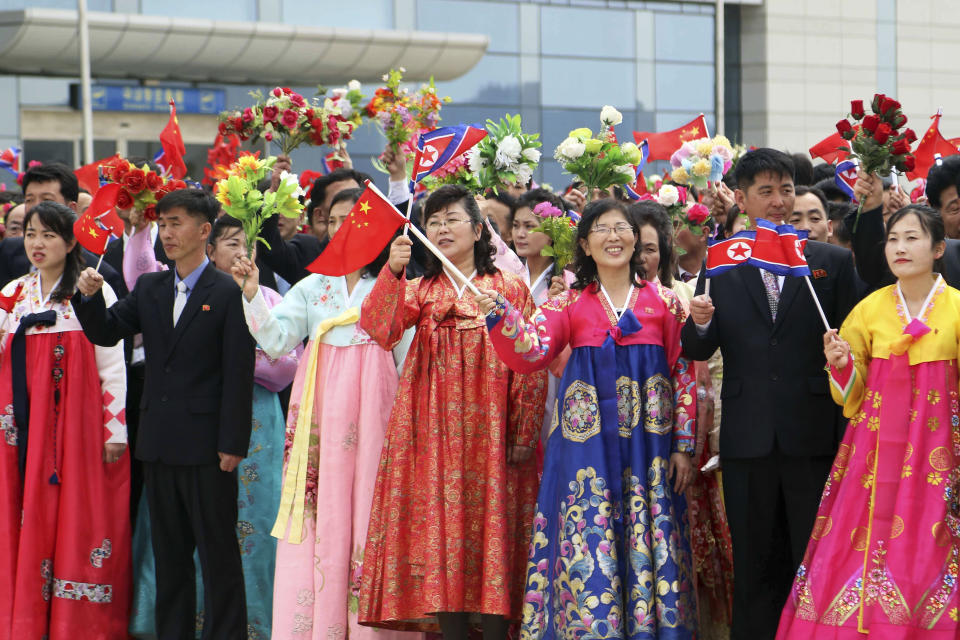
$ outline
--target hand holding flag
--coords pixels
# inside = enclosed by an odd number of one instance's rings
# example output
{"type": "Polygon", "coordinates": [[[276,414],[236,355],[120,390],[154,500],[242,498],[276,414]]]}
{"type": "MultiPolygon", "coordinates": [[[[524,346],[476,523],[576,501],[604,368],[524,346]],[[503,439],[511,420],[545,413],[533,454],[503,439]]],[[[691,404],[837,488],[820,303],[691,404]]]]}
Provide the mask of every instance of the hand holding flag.
{"type": "Polygon", "coordinates": [[[110,183],[99,189],[87,209],[74,223],[74,234],[77,241],[84,247],[90,251],[101,256],[101,262],[111,235],[119,238],[123,236],[124,226],[115,209],[121,185],[117,183],[110,183]]]}

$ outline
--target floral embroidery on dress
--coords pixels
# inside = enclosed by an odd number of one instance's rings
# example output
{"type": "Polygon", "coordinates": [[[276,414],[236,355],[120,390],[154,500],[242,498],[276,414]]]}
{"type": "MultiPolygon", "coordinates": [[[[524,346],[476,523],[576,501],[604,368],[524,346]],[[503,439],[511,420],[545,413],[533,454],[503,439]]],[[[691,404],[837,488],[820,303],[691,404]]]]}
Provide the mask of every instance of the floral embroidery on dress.
{"type": "Polygon", "coordinates": [[[344,626],[339,623],[328,628],[326,636],[327,640],[342,640],[346,637],[346,632],[344,626]]]}
{"type": "Polygon", "coordinates": [[[100,547],[93,549],[90,554],[90,562],[93,567],[98,568],[102,568],[104,560],[110,557],[112,552],[112,543],[110,539],[104,539],[100,547]]]}
{"type": "Polygon", "coordinates": [[[292,633],[297,634],[303,634],[312,631],[313,627],[313,619],[311,616],[307,616],[300,614],[294,614],[294,624],[292,629],[292,633]]]}
{"type": "Polygon", "coordinates": [[[86,600],[93,603],[112,603],[112,585],[108,584],[100,584],[58,579],[53,580],[54,597],[70,600],[86,600]]]}
{"type": "Polygon", "coordinates": [[[669,432],[673,425],[673,391],[671,382],[661,374],[656,374],[645,381],[643,388],[643,394],[645,399],[644,428],[647,432],[663,435],[669,432]]]}
{"type": "Polygon", "coordinates": [[[566,439],[582,443],[601,432],[601,422],[597,392],[595,387],[577,379],[569,385],[564,396],[563,405],[562,432],[566,439]]]}
{"type": "Polygon", "coordinates": [[[247,542],[247,538],[255,534],[256,530],[252,523],[248,521],[239,520],[236,525],[238,541],[241,555],[249,554],[253,548],[253,542],[247,542]]]}
{"type": "Polygon", "coordinates": [[[348,609],[352,614],[357,614],[359,609],[359,598],[362,580],[364,549],[362,545],[356,545],[353,552],[350,562],[348,580],[348,609]]]}
{"type": "Polygon", "coordinates": [[[13,406],[9,403],[4,409],[3,413],[0,417],[0,428],[3,432],[6,444],[13,446],[17,446],[18,440],[18,432],[14,417],[13,406]]]}
{"type": "Polygon", "coordinates": [[[313,607],[315,600],[315,596],[312,589],[300,589],[297,594],[296,600],[297,606],[308,607],[313,607]]]}
{"type": "Polygon", "coordinates": [[[620,437],[630,437],[633,429],[639,424],[641,415],[642,405],[640,398],[640,388],[638,383],[627,376],[621,376],[616,382],[618,414],[618,425],[620,437]]]}
{"type": "Polygon", "coordinates": [[[347,432],[344,437],[342,443],[342,448],[347,451],[356,448],[358,440],[358,427],[355,422],[351,422],[348,426],[347,432]]]}
{"type": "Polygon", "coordinates": [[[53,574],[52,563],[52,559],[45,559],[41,561],[40,573],[42,580],[41,592],[44,601],[50,601],[52,592],[53,574]]]}

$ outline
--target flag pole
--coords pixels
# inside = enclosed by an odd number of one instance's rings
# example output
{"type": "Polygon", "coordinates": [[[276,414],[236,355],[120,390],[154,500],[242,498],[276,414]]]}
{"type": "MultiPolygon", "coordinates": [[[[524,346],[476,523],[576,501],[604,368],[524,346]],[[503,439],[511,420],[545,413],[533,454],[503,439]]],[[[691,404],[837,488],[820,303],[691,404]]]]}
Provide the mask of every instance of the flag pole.
{"type": "Polygon", "coordinates": [[[105,250],[104,253],[100,254],[100,257],[95,268],[95,271],[99,272],[99,269],[103,260],[105,255],[105,250]]]}
{"type": "Polygon", "coordinates": [[[406,219],[408,223],[407,225],[404,225],[404,230],[403,235],[408,238],[408,231],[410,226],[413,226],[411,222],[410,223],[412,212],[412,207],[414,199],[414,195],[412,191],[407,202],[406,219]]]}
{"type": "Polygon", "coordinates": [[[809,289],[818,311],[827,332],[829,332],[831,328],[825,314],[817,295],[816,294],[809,276],[805,274],[804,278],[809,289]]]}
{"type": "Polygon", "coordinates": [[[711,279],[709,276],[705,277],[705,286],[704,295],[709,298],[710,296],[710,289],[711,279]]]}
{"type": "Polygon", "coordinates": [[[91,73],[88,16],[86,0],[77,0],[79,41],[81,70],[83,150],[84,164],[89,164],[93,162],[93,126],[91,92],[91,73]]]}

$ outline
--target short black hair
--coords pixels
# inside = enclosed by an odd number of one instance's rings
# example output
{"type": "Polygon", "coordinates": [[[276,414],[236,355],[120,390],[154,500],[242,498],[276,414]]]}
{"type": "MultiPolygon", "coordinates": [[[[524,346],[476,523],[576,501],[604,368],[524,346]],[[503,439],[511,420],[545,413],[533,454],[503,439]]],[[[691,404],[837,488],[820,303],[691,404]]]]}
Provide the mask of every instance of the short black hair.
{"type": "Polygon", "coordinates": [[[4,204],[11,203],[18,204],[23,202],[23,194],[10,190],[4,190],[0,192],[0,204],[4,204]]]}
{"type": "Polygon", "coordinates": [[[483,196],[485,199],[498,201],[512,211],[513,211],[516,204],[516,198],[511,195],[503,189],[500,189],[495,191],[491,188],[486,190],[483,196]]]}
{"type": "Polygon", "coordinates": [[[836,165],[829,163],[821,163],[813,166],[813,180],[811,184],[816,184],[825,179],[833,179],[836,174],[836,165]]]}
{"type": "Polygon", "coordinates": [[[208,239],[208,244],[213,245],[230,229],[237,228],[242,228],[242,221],[229,215],[223,215],[216,219],[214,223],[208,239]]]}
{"type": "Polygon", "coordinates": [[[203,222],[208,222],[212,225],[216,220],[221,206],[212,194],[200,189],[188,188],[174,191],[166,195],[157,203],[155,211],[158,216],[175,208],[182,208],[191,216],[201,218],[203,222]]]}
{"type": "Polygon", "coordinates": [[[782,151],[770,148],[759,148],[750,151],[741,156],[735,167],[735,178],[737,186],[740,190],[746,191],[755,181],[758,175],[768,173],[782,178],[789,177],[792,181],[796,172],[792,158],[782,151]]]}
{"type": "Polygon", "coordinates": [[[339,203],[348,200],[353,204],[357,202],[365,189],[361,188],[350,188],[339,191],[333,198],[330,204],[330,208],[339,203]]]}
{"type": "Polygon", "coordinates": [[[366,174],[353,169],[339,168],[319,177],[314,181],[310,197],[311,202],[310,207],[310,223],[312,219],[313,210],[318,207],[325,197],[327,188],[334,183],[346,180],[354,180],[362,188],[366,180],[372,180],[370,176],[366,174]]]}
{"type": "Polygon", "coordinates": [[[829,201],[827,207],[827,212],[828,218],[836,223],[837,221],[842,220],[853,211],[857,208],[851,202],[843,202],[829,201]]]}
{"type": "Polygon", "coordinates": [[[507,217],[507,224],[512,226],[517,211],[521,208],[528,208],[532,210],[539,204],[543,202],[548,202],[553,206],[565,212],[566,208],[562,200],[550,190],[538,187],[527,191],[516,198],[512,198],[513,204],[507,217]]]}
{"type": "Polygon", "coordinates": [[[951,186],[955,186],[960,194],[960,155],[954,155],[942,159],[940,164],[935,164],[930,169],[927,178],[925,193],[931,205],[938,210],[942,207],[941,194],[951,186]]]}
{"type": "Polygon", "coordinates": [[[820,190],[828,202],[841,202],[846,203],[851,201],[849,194],[836,185],[835,178],[829,177],[818,182],[813,186],[820,190]]]}
{"type": "Polygon", "coordinates": [[[820,202],[823,208],[825,215],[828,209],[828,201],[823,191],[815,186],[813,187],[806,185],[799,185],[795,187],[795,196],[797,197],[809,194],[814,195],[820,202]]]}
{"type": "Polygon", "coordinates": [[[79,195],[79,186],[78,179],[70,168],[61,163],[48,163],[31,167],[24,173],[22,181],[22,190],[25,195],[29,183],[59,182],[61,195],[67,203],[77,202],[79,195]]]}
{"type": "Polygon", "coordinates": [[[794,180],[795,186],[810,185],[814,184],[813,167],[812,163],[807,154],[799,153],[790,154],[794,164],[794,180]]]}

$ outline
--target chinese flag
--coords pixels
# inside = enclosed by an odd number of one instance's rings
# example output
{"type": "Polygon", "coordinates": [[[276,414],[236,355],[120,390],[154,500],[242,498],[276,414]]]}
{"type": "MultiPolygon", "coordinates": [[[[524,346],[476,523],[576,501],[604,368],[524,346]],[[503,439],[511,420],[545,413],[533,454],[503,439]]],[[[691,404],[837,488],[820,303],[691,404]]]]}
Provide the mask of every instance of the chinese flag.
{"type": "MultiPolygon", "coordinates": [[[[849,155],[850,143],[842,137],[840,133],[837,132],[812,146],[809,150],[811,158],[820,158],[829,164],[834,164],[845,160],[849,155]],[[841,147],[847,149],[845,152],[841,147]]],[[[858,130],[861,125],[855,125],[854,130],[858,130]]]]}
{"type": "Polygon", "coordinates": [[[102,159],[74,170],[80,186],[88,191],[91,195],[95,195],[100,188],[99,169],[101,165],[112,163],[121,159],[118,153],[113,156],[102,159]]]}
{"type": "Polygon", "coordinates": [[[942,113],[939,111],[930,118],[934,120],[925,134],[919,141],[913,154],[915,158],[915,169],[906,173],[908,179],[926,178],[930,169],[935,163],[935,154],[945,157],[960,153],[955,145],[943,137],[939,130],[939,123],[942,113]]]}
{"type": "Polygon", "coordinates": [[[88,208],[77,220],[74,224],[74,233],[77,240],[83,247],[96,254],[101,255],[105,252],[111,235],[122,237],[125,228],[122,221],[117,214],[115,208],[121,185],[116,183],[110,183],[99,189],[88,208]]]}
{"type": "Polygon", "coordinates": [[[645,138],[649,144],[649,153],[648,160],[669,160],[673,153],[682,146],[683,142],[706,137],[708,133],[704,114],[700,115],[688,123],[676,129],[660,133],[642,132],[632,132],[638,146],[645,138]]]}
{"type": "Polygon", "coordinates": [[[160,161],[164,166],[169,168],[171,175],[176,179],[181,179],[186,176],[187,170],[183,157],[186,152],[177,118],[174,100],[170,100],[170,117],[167,124],[161,132],[159,137],[163,150],[163,154],[160,161]]]}
{"type": "Polygon", "coordinates": [[[331,276],[341,276],[357,271],[373,261],[390,241],[398,228],[407,221],[404,215],[382,195],[370,181],[365,180],[365,189],[353,207],[347,219],[337,231],[320,256],[307,267],[309,271],[331,276]]]}

